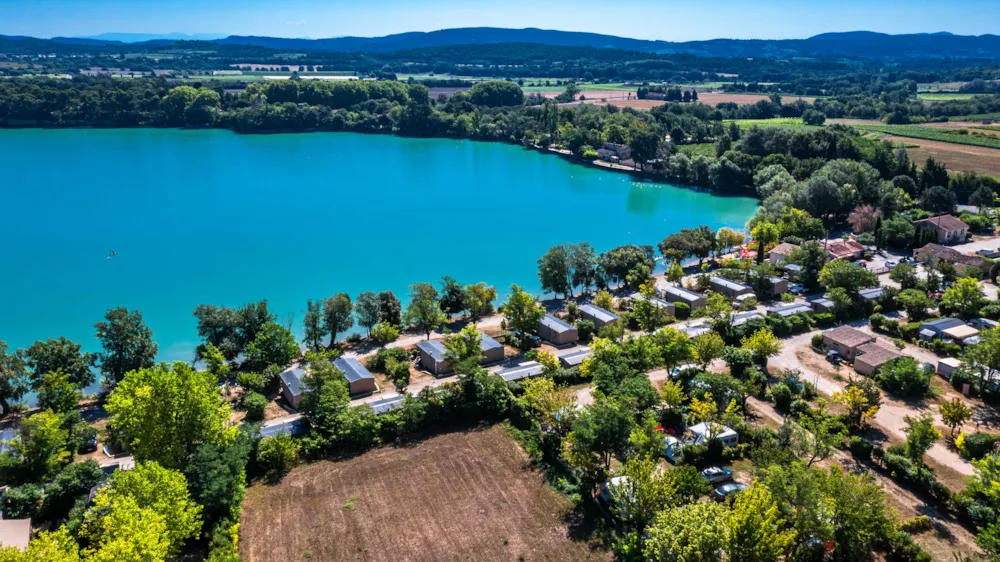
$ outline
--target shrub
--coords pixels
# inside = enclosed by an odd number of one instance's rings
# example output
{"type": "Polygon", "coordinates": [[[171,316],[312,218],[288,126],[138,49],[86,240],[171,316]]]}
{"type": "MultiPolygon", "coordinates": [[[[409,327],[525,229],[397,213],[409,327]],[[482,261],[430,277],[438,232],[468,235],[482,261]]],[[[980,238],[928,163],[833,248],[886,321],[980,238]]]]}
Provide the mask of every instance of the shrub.
{"type": "Polygon", "coordinates": [[[264,395],[254,391],[248,391],[243,395],[242,403],[246,411],[246,418],[251,421],[258,421],[264,418],[268,400],[264,395]]]}
{"type": "Polygon", "coordinates": [[[873,329],[882,329],[882,325],[884,324],[887,319],[883,314],[879,313],[875,313],[870,316],[869,320],[871,325],[873,329]]]}
{"type": "Polygon", "coordinates": [[[893,477],[907,479],[909,475],[914,469],[914,465],[910,459],[902,455],[886,452],[883,463],[893,477]]]}
{"type": "Polygon", "coordinates": [[[675,315],[678,320],[685,320],[690,318],[691,310],[690,306],[686,303],[681,302],[673,303],[675,307],[675,315]]]}
{"type": "Polygon", "coordinates": [[[919,515],[905,520],[900,523],[900,529],[909,533],[920,532],[931,529],[932,525],[929,517],[925,515],[919,515]]]}
{"type": "Polygon", "coordinates": [[[589,320],[578,320],[575,326],[577,328],[578,334],[580,340],[586,342],[591,340],[595,331],[595,326],[593,322],[589,320]]]}
{"type": "Polygon", "coordinates": [[[825,349],[823,333],[817,333],[812,336],[811,342],[813,347],[821,350],[825,349]]]}
{"type": "Polygon", "coordinates": [[[382,348],[367,362],[367,368],[379,372],[385,372],[389,359],[393,359],[399,362],[406,362],[408,358],[405,349],[398,347],[393,348],[382,348]]]}
{"type": "Polygon", "coordinates": [[[33,484],[26,484],[10,488],[4,493],[3,500],[3,515],[5,519],[16,519],[29,518],[33,517],[37,514],[43,498],[43,491],[40,486],[33,484]]]}
{"type": "Polygon", "coordinates": [[[781,410],[785,410],[789,407],[793,397],[792,391],[784,382],[773,385],[770,390],[771,398],[775,405],[775,407],[781,410]]]}
{"type": "Polygon", "coordinates": [[[913,341],[915,340],[920,329],[920,323],[916,322],[911,322],[909,323],[899,324],[898,331],[899,336],[906,341],[913,341]]]}
{"type": "Polygon", "coordinates": [[[928,392],[930,383],[933,373],[921,365],[913,358],[904,356],[890,361],[883,365],[876,378],[885,389],[901,396],[923,396],[928,392]]]}
{"type": "Polygon", "coordinates": [[[793,414],[800,416],[809,413],[810,409],[810,405],[806,400],[800,399],[795,399],[789,406],[789,411],[793,414]]]}
{"type": "Polygon", "coordinates": [[[298,446],[292,438],[285,434],[279,434],[261,440],[258,450],[257,459],[261,467],[272,479],[281,476],[290,469],[295,462],[298,450],[298,446]]]}
{"type": "Polygon", "coordinates": [[[860,460],[866,461],[871,459],[874,446],[871,442],[859,436],[855,435],[850,438],[849,445],[849,449],[854,457],[860,460]]]}
{"type": "Polygon", "coordinates": [[[813,315],[813,320],[817,326],[822,327],[826,327],[831,325],[835,323],[836,318],[833,314],[829,313],[819,313],[813,315]]]}
{"type": "Polygon", "coordinates": [[[984,317],[996,320],[1000,319],[1000,304],[993,303],[995,304],[990,304],[980,309],[980,314],[984,317]]]}
{"type": "Polygon", "coordinates": [[[574,301],[570,301],[567,305],[567,310],[566,312],[567,316],[566,320],[570,323],[576,322],[580,317],[580,313],[578,304],[574,301]]]}
{"type": "Polygon", "coordinates": [[[961,435],[956,441],[956,446],[967,458],[976,459],[980,459],[993,450],[1000,441],[1000,435],[994,435],[981,432],[961,435]]]}
{"type": "Polygon", "coordinates": [[[915,543],[911,535],[904,530],[896,530],[891,532],[888,542],[891,548],[886,557],[887,562],[932,562],[933,558],[922,547],[915,543]]]}
{"type": "Polygon", "coordinates": [[[267,378],[264,374],[258,373],[239,373],[237,376],[237,383],[246,390],[260,393],[264,392],[267,385],[267,378]]]}

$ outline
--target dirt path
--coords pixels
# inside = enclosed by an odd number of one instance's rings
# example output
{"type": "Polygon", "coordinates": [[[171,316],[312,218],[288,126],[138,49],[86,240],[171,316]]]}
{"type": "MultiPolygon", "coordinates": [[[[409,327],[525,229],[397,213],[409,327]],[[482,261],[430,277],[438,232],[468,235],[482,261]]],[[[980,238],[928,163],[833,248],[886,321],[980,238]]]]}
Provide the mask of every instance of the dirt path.
{"type": "MultiPolygon", "coordinates": [[[[957,552],[968,554],[979,553],[980,551],[971,532],[948,515],[940,512],[909,491],[901,487],[891,480],[874,471],[868,471],[885,491],[887,502],[898,511],[901,518],[909,518],[919,515],[927,515],[932,521],[932,529],[915,535],[915,540],[922,546],[937,560],[952,560],[952,553],[957,552]]],[[[748,398],[748,406],[756,413],[779,425],[784,422],[783,416],[775,410],[771,404],[755,398],[748,398]]],[[[853,458],[840,451],[835,451],[835,461],[851,471],[858,465],[853,458]]]]}
{"type": "MultiPolygon", "coordinates": [[[[770,361],[769,365],[772,369],[799,369],[805,378],[814,384],[819,392],[829,397],[846,387],[848,374],[861,377],[860,373],[855,375],[852,367],[842,367],[838,374],[822,357],[811,350],[811,338],[815,331],[786,339],[781,354],[770,361]]],[[[909,404],[895,400],[883,392],[882,405],[875,417],[872,425],[894,440],[901,441],[906,439],[904,417],[912,415],[916,415],[924,411],[931,411],[935,416],[936,421],[939,425],[941,420],[935,404],[909,404]]],[[[927,452],[927,456],[941,466],[953,470],[963,476],[973,475],[973,467],[958,454],[939,441],[927,452]]]]}

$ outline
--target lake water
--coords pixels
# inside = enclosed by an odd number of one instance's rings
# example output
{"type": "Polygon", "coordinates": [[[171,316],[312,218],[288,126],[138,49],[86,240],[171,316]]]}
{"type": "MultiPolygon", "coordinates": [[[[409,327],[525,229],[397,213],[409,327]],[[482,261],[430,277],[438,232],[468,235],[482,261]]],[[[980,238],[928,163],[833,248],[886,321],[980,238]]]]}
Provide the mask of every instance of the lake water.
{"type": "Polygon", "coordinates": [[[94,325],[111,306],[141,310],[160,347],[160,360],[191,360],[197,338],[192,310],[200,303],[235,305],[265,298],[284,321],[291,315],[298,332],[307,300],[344,292],[392,290],[404,300],[408,284],[451,275],[463,283],[486,281],[505,293],[511,282],[539,292],[535,262],[549,246],[588,240],[599,252],[623,244],[654,244],[670,233],[700,225],[741,227],[757,208],[754,198],[719,197],[669,185],[634,181],[630,176],[573,165],[559,158],[505,144],[353,134],[305,134],[242,136],[227,131],[133,130],[0,130],[0,234],[4,266],[0,281],[0,338],[15,348],[62,334],[95,350],[94,325]]]}

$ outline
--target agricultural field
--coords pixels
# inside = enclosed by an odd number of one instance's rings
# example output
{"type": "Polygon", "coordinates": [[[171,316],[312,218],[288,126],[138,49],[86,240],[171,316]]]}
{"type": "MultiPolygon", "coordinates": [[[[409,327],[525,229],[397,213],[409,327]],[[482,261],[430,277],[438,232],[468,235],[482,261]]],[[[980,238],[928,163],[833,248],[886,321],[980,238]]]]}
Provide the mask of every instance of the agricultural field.
{"type": "Polygon", "coordinates": [[[714,143],[698,143],[696,144],[692,144],[678,145],[677,148],[678,152],[691,156],[702,155],[708,157],[715,157],[715,147],[714,143]]]}
{"type": "Polygon", "coordinates": [[[989,120],[1000,121],[1000,113],[988,113],[986,114],[980,114],[957,116],[953,116],[948,118],[950,122],[981,122],[984,120],[989,120]]]}
{"type": "Polygon", "coordinates": [[[341,462],[324,461],[298,467],[276,485],[256,485],[247,490],[240,531],[240,555],[245,562],[274,562],[290,560],[331,561],[468,560],[505,562],[515,560],[581,561],[610,559],[610,553],[591,550],[589,542],[576,538],[568,521],[572,519],[570,503],[544,483],[542,475],[530,468],[527,456],[500,425],[482,430],[442,434],[407,447],[384,447],[341,462]]]}
{"type": "Polygon", "coordinates": [[[806,125],[801,118],[774,118],[770,119],[753,119],[731,120],[724,120],[723,124],[727,126],[735,122],[742,131],[754,127],[773,127],[802,129],[806,130],[820,128],[815,126],[806,125]]]}
{"type": "Polygon", "coordinates": [[[939,127],[916,125],[853,125],[862,132],[875,132],[898,137],[904,137],[984,147],[989,148],[1000,149],[1000,138],[996,138],[986,134],[977,135],[971,134],[961,134],[957,131],[939,127]]]}
{"type": "Polygon", "coordinates": [[[996,176],[1000,175],[1000,150],[991,148],[937,141],[916,139],[892,136],[881,136],[882,140],[887,140],[894,143],[904,143],[911,160],[922,164],[929,156],[933,156],[936,160],[945,164],[949,170],[954,171],[968,172],[996,176]]]}
{"type": "Polygon", "coordinates": [[[974,98],[978,94],[966,93],[950,93],[943,92],[939,93],[919,93],[918,95],[919,99],[926,101],[938,102],[941,101],[967,100],[974,98]]]}
{"type": "Polygon", "coordinates": [[[918,84],[918,93],[944,92],[955,92],[968,83],[966,82],[934,82],[932,83],[922,83],[918,84]]]}

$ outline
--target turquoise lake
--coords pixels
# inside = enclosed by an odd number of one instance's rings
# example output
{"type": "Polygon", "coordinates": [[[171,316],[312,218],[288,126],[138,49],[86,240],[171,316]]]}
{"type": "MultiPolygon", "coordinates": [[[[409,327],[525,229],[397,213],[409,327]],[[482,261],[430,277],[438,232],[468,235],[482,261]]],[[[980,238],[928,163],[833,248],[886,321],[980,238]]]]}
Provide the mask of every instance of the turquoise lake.
{"type": "Polygon", "coordinates": [[[111,306],[139,309],[154,332],[162,360],[190,360],[198,339],[192,312],[199,303],[236,305],[265,298],[284,323],[291,316],[298,332],[307,300],[342,292],[393,290],[405,301],[408,284],[452,275],[462,283],[484,281],[497,286],[503,296],[511,282],[539,292],[535,261],[553,244],[588,241],[600,252],[622,244],[654,244],[673,232],[698,225],[742,227],[758,206],[753,198],[720,197],[666,184],[639,182],[629,176],[571,164],[558,157],[503,144],[441,139],[408,139],[391,136],[323,133],[243,136],[226,131],[136,130],[0,130],[0,230],[5,268],[0,278],[0,340],[21,348],[39,339],[64,335],[95,351],[94,325],[111,306]]]}

